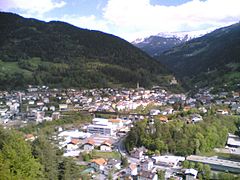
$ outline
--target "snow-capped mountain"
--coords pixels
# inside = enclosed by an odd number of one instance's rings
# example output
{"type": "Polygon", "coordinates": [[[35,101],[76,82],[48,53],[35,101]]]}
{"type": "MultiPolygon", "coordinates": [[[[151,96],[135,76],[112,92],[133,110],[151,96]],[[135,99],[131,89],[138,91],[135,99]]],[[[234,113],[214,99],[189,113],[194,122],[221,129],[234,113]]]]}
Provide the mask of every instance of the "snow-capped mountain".
{"type": "Polygon", "coordinates": [[[166,51],[172,48],[185,42],[195,38],[200,37],[212,31],[213,30],[200,30],[202,31],[180,32],[169,32],[159,33],[156,35],[144,38],[139,38],[132,42],[132,44],[141,49],[147,53],[151,56],[158,56],[165,51],[166,51]]]}

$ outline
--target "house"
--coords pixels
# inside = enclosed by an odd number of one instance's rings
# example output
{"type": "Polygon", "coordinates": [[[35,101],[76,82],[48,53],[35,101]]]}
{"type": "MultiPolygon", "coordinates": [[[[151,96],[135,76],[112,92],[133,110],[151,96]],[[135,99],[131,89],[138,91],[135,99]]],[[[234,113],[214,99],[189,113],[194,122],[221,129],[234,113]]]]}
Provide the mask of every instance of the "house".
{"type": "Polygon", "coordinates": [[[76,139],[75,138],[71,139],[71,140],[66,146],[67,151],[73,151],[79,149],[79,143],[80,143],[79,139],[76,139]]]}
{"type": "Polygon", "coordinates": [[[0,109],[0,116],[5,116],[8,110],[7,108],[4,108],[0,109]]]}
{"type": "Polygon", "coordinates": [[[205,107],[201,107],[197,109],[203,113],[207,113],[207,109],[205,107]]]}
{"type": "Polygon", "coordinates": [[[99,159],[93,159],[91,162],[91,167],[93,168],[98,172],[103,172],[104,170],[104,168],[107,163],[107,161],[106,160],[102,158],[97,158],[99,159]]]}
{"type": "Polygon", "coordinates": [[[183,111],[186,112],[191,110],[191,106],[184,106],[183,111]]]}
{"type": "Polygon", "coordinates": [[[218,109],[216,113],[216,114],[221,115],[228,115],[229,113],[227,109],[222,110],[224,109],[218,109]]]}
{"type": "Polygon", "coordinates": [[[154,166],[153,165],[153,161],[151,160],[148,160],[144,161],[141,165],[141,169],[144,171],[152,171],[154,166]]]}
{"type": "Polygon", "coordinates": [[[186,169],[184,175],[185,173],[185,179],[188,180],[193,180],[197,178],[198,171],[194,169],[186,169]]]}
{"type": "Polygon", "coordinates": [[[35,101],[31,100],[27,103],[30,105],[34,105],[35,101]]]}
{"type": "Polygon", "coordinates": [[[167,155],[163,156],[156,156],[152,157],[153,160],[155,164],[162,166],[170,167],[174,167],[174,168],[178,166],[179,162],[183,162],[185,159],[185,157],[179,156],[174,156],[167,155]]]}
{"type": "Polygon", "coordinates": [[[112,169],[117,169],[117,170],[121,169],[121,161],[116,159],[110,159],[109,161],[108,159],[107,166],[112,169]]]}
{"type": "Polygon", "coordinates": [[[159,117],[159,120],[164,123],[168,122],[168,117],[163,115],[159,117]]]}
{"type": "Polygon", "coordinates": [[[52,120],[56,120],[60,119],[60,112],[53,112],[52,115],[52,120]]]}
{"type": "Polygon", "coordinates": [[[144,158],[143,153],[144,153],[146,149],[143,147],[139,148],[134,148],[130,153],[131,156],[138,159],[143,159],[144,158]]]}
{"type": "Polygon", "coordinates": [[[137,180],[158,180],[158,177],[156,173],[155,172],[147,171],[141,171],[137,176],[137,180]]]}
{"type": "Polygon", "coordinates": [[[230,134],[228,134],[227,146],[230,147],[235,148],[239,148],[240,146],[240,137],[233,134],[228,133],[230,134]]]}
{"type": "Polygon", "coordinates": [[[37,106],[43,106],[44,104],[44,102],[40,101],[38,101],[37,104],[37,106]]]}
{"type": "Polygon", "coordinates": [[[112,147],[112,144],[110,142],[106,141],[104,141],[100,146],[100,150],[103,151],[111,151],[112,149],[111,145],[112,147]]]}
{"type": "Polygon", "coordinates": [[[231,110],[234,111],[238,114],[240,111],[240,104],[234,104],[232,105],[231,106],[231,110]]]}
{"type": "Polygon", "coordinates": [[[44,118],[45,114],[43,111],[39,111],[35,112],[35,118],[37,119],[35,119],[37,123],[42,122],[44,118]]]}
{"type": "Polygon", "coordinates": [[[55,109],[55,106],[50,106],[49,110],[51,111],[55,111],[56,107],[55,109]]]}
{"type": "Polygon", "coordinates": [[[104,168],[104,172],[102,172],[106,175],[110,174],[109,173],[109,172],[117,170],[120,170],[121,168],[121,161],[119,160],[114,159],[110,159],[107,163],[107,164],[104,168]]]}
{"type": "Polygon", "coordinates": [[[122,128],[123,126],[123,121],[120,119],[109,119],[108,122],[112,123],[114,125],[118,128],[122,128]]]}
{"type": "Polygon", "coordinates": [[[191,120],[193,123],[198,122],[203,120],[202,116],[198,114],[195,114],[191,115],[191,120]]]}
{"type": "Polygon", "coordinates": [[[161,113],[160,110],[156,109],[151,109],[150,112],[151,117],[152,116],[159,115],[161,113]]]}
{"type": "Polygon", "coordinates": [[[59,104],[59,111],[67,111],[68,109],[68,105],[66,104],[59,104]]]}
{"type": "Polygon", "coordinates": [[[84,144],[83,149],[86,151],[92,151],[94,148],[95,143],[94,140],[89,140],[84,144]]]}
{"type": "Polygon", "coordinates": [[[26,134],[25,136],[25,140],[28,141],[33,141],[37,138],[32,134],[26,134]]]}
{"type": "Polygon", "coordinates": [[[136,176],[138,173],[137,165],[133,163],[129,164],[129,165],[126,171],[126,174],[133,176],[136,176]]]}

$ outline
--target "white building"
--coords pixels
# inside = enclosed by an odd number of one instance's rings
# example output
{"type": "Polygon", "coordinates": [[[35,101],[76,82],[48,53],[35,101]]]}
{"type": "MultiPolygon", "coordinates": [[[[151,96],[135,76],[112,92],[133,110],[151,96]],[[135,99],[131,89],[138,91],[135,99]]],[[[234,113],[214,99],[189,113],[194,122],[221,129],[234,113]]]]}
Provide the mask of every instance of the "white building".
{"type": "Polygon", "coordinates": [[[153,165],[153,161],[151,160],[147,160],[145,161],[141,164],[141,167],[144,172],[145,171],[151,171],[152,170],[154,166],[153,165]]]}
{"type": "Polygon", "coordinates": [[[103,151],[111,151],[112,149],[112,148],[111,145],[112,147],[111,143],[110,143],[106,141],[104,141],[100,146],[100,150],[103,151]]]}
{"type": "Polygon", "coordinates": [[[98,124],[100,125],[94,124],[90,124],[92,125],[88,125],[87,128],[87,132],[93,134],[109,135],[110,135],[110,136],[115,134],[113,125],[111,124],[98,124]]]}
{"type": "Polygon", "coordinates": [[[159,164],[159,165],[171,167],[175,167],[177,166],[179,162],[183,162],[185,159],[185,157],[177,156],[156,156],[151,158],[154,160],[155,164],[159,164]]]}

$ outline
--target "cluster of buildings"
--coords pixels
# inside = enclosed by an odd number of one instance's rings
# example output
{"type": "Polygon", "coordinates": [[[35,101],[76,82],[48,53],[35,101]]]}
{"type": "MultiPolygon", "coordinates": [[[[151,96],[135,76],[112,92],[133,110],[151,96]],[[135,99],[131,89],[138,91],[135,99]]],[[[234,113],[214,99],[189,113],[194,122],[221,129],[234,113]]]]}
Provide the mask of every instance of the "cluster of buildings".
{"type": "MultiPolygon", "coordinates": [[[[24,91],[9,92],[5,91],[0,92],[0,123],[6,123],[10,120],[19,119],[25,121],[34,121],[37,123],[59,119],[62,111],[77,111],[100,112],[118,113],[121,112],[130,112],[140,107],[144,108],[150,105],[162,107],[161,109],[153,109],[150,111],[150,115],[158,115],[160,114],[164,116],[171,114],[179,110],[187,111],[197,107],[204,113],[213,105],[224,105],[229,108],[218,109],[217,114],[228,115],[232,113],[236,114],[240,114],[240,99],[239,92],[221,92],[217,94],[211,94],[211,89],[200,89],[198,93],[191,97],[189,97],[185,94],[176,94],[170,93],[163,89],[156,87],[150,90],[146,90],[142,88],[134,89],[128,89],[124,88],[120,89],[104,88],[100,89],[82,90],[69,89],[65,90],[59,89],[50,89],[45,86],[33,87],[31,86],[24,91]]],[[[192,118],[192,121],[200,121],[201,119],[198,114],[197,116],[192,118]]]]}
{"type": "MultiPolygon", "coordinates": [[[[94,114],[98,112],[114,114],[117,118],[111,119],[93,117],[92,122],[84,125],[79,129],[70,129],[66,130],[61,127],[58,128],[57,133],[52,136],[52,139],[60,149],[64,151],[64,156],[70,157],[74,157],[78,163],[83,163],[79,158],[84,153],[89,153],[93,151],[100,152],[119,152],[122,157],[127,157],[128,161],[127,167],[123,167],[120,159],[109,159],[99,158],[91,159],[87,165],[104,178],[106,178],[113,169],[114,177],[138,179],[146,180],[151,179],[158,180],[157,171],[164,169],[166,178],[172,177],[179,172],[184,176],[181,177],[196,178],[197,171],[193,169],[186,169],[182,170],[181,164],[185,159],[185,157],[171,156],[155,156],[150,158],[145,155],[145,148],[136,148],[128,155],[122,148],[122,139],[132,126],[134,121],[149,118],[150,123],[154,123],[154,118],[159,120],[163,123],[168,123],[170,117],[174,114],[188,112],[183,118],[187,123],[196,123],[203,120],[203,115],[210,111],[212,106],[215,105],[219,107],[215,113],[221,115],[240,114],[240,92],[221,92],[217,94],[212,94],[210,89],[201,89],[191,97],[185,94],[176,94],[170,93],[158,87],[148,90],[142,88],[132,89],[128,89],[124,88],[120,89],[104,88],[100,89],[82,90],[69,89],[65,90],[57,89],[50,89],[46,86],[36,87],[31,86],[24,91],[9,92],[5,91],[0,92],[0,123],[6,126],[17,125],[21,126],[31,122],[38,123],[60,119],[63,114],[68,111],[82,111],[94,114]],[[137,108],[144,109],[149,106],[152,107],[144,114],[133,113],[137,108]]],[[[231,149],[240,147],[240,140],[238,136],[229,134],[227,145],[231,149]]],[[[186,159],[195,162],[199,162],[206,163],[209,159],[191,156],[186,159]]],[[[218,160],[211,159],[211,166],[215,168],[218,160]]],[[[34,136],[30,134],[24,137],[29,140],[34,140],[34,136]]],[[[221,162],[224,164],[229,164],[229,162],[221,162]]],[[[236,170],[238,164],[232,169],[236,170]]]]}

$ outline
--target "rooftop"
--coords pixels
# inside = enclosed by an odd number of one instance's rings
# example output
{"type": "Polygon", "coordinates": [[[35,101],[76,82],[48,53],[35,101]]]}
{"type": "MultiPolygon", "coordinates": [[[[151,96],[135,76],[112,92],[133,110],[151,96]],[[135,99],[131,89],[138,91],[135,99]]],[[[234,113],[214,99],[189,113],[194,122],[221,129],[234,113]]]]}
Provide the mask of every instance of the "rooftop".
{"type": "Polygon", "coordinates": [[[240,169],[240,162],[231,161],[229,160],[219,159],[216,157],[209,157],[201,156],[191,155],[186,158],[186,159],[192,161],[200,162],[205,163],[211,165],[211,164],[213,165],[222,166],[234,168],[240,169]]]}

